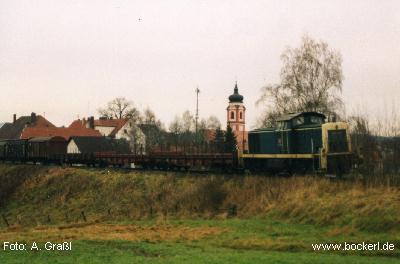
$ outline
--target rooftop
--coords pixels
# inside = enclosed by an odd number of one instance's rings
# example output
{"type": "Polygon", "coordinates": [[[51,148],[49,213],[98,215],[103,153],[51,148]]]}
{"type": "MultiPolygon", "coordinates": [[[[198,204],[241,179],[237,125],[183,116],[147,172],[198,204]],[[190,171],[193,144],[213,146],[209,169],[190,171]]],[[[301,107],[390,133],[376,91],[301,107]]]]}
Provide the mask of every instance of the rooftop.
{"type": "Polygon", "coordinates": [[[35,113],[32,113],[31,116],[22,116],[15,120],[15,122],[11,123],[5,123],[0,129],[0,139],[17,139],[21,138],[21,136],[24,130],[28,128],[38,127],[47,128],[55,128],[55,126],[50,122],[46,119],[40,115],[36,115],[35,113]]]}
{"type": "Polygon", "coordinates": [[[67,140],[72,137],[77,136],[87,136],[100,137],[102,136],[99,131],[87,128],[68,128],[48,127],[26,127],[28,128],[24,129],[21,135],[21,138],[26,139],[32,138],[35,137],[52,137],[57,136],[62,137],[67,140]]]}
{"type": "MultiPolygon", "coordinates": [[[[114,127],[113,131],[111,132],[109,136],[115,136],[118,132],[128,121],[128,119],[97,119],[99,120],[94,120],[94,126],[105,127],[114,127]]],[[[86,128],[89,121],[89,119],[79,119],[74,121],[70,124],[69,128],[76,128],[74,129],[82,128],[86,128]]]]}

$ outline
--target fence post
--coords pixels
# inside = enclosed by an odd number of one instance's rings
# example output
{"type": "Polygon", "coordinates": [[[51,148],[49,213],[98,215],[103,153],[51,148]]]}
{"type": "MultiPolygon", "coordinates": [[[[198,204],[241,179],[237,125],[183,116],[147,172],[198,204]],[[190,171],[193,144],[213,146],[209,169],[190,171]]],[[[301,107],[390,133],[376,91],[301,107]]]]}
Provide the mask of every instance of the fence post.
{"type": "Polygon", "coordinates": [[[235,217],[237,214],[237,206],[235,205],[233,205],[229,207],[228,210],[228,217],[235,217]]]}
{"type": "Polygon", "coordinates": [[[84,222],[88,222],[87,221],[84,211],[82,211],[81,213],[82,219],[83,217],[84,222]]]}
{"type": "Polygon", "coordinates": [[[6,217],[2,214],[2,218],[5,223],[7,226],[8,228],[10,226],[8,221],[6,217]]]}

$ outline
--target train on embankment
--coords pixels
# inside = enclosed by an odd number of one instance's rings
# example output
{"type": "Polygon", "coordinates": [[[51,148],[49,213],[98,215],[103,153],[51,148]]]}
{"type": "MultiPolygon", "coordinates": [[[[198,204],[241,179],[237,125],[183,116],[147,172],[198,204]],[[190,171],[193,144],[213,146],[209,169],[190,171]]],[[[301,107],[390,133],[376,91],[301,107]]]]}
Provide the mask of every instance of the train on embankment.
{"type": "Polygon", "coordinates": [[[248,136],[249,151],[244,152],[238,151],[234,153],[195,153],[173,152],[152,152],[144,154],[121,154],[110,152],[67,153],[67,147],[68,141],[61,137],[45,137],[25,139],[4,140],[0,141],[0,161],[16,163],[83,165],[105,167],[109,166],[122,167],[137,167],[147,169],[178,170],[198,170],[244,171],[271,172],[275,173],[282,172],[290,173],[322,172],[341,174],[348,172],[353,164],[353,156],[351,146],[349,128],[348,124],[344,122],[331,122],[325,123],[325,115],[314,112],[291,113],[278,118],[275,127],[259,129],[249,131],[248,136]]]}

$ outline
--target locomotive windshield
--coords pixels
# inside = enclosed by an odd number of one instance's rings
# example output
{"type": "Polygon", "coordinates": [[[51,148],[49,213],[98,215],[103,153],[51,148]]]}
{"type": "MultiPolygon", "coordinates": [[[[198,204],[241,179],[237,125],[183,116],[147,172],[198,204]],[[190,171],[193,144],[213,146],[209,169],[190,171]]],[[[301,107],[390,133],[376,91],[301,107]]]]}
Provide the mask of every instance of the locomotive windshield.
{"type": "Polygon", "coordinates": [[[310,118],[310,122],[313,124],[323,124],[323,118],[319,116],[311,116],[310,118]]]}
{"type": "Polygon", "coordinates": [[[296,126],[303,125],[304,123],[304,116],[299,116],[293,119],[293,125],[296,126]]]}
{"type": "Polygon", "coordinates": [[[343,152],[347,152],[348,150],[347,138],[345,129],[341,129],[337,130],[332,130],[328,131],[329,152],[332,153],[343,152]]]}
{"type": "Polygon", "coordinates": [[[279,130],[284,130],[289,128],[288,126],[288,122],[286,121],[279,121],[281,122],[277,122],[277,124],[276,129],[279,130]]]}

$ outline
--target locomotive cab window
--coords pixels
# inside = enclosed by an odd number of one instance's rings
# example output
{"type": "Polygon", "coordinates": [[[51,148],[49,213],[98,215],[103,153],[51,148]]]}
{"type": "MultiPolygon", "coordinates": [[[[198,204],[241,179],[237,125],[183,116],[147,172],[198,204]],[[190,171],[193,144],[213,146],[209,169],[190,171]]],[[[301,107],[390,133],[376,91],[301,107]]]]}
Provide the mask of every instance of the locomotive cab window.
{"type": "Polygon", "coordinates": [[[347,152],[348,150],[348,145],[347,141],[346,130],[344,129],[341,129],[337,130],[329,130],[328,133],[328,144],[329,151],[330,153],[347,152]]]}
{"type": "Polygon", "coordinates": [[[310,119],[310,123],[315,124],[323,124],[323,118],[318,116],[311,116],[310,119]]]}
{"type": "Polygon", "coordinates": [[[299,116],[293,119],[293,125],[296,126],[303,125],[304,123],[304,116],[299,116]]]}

